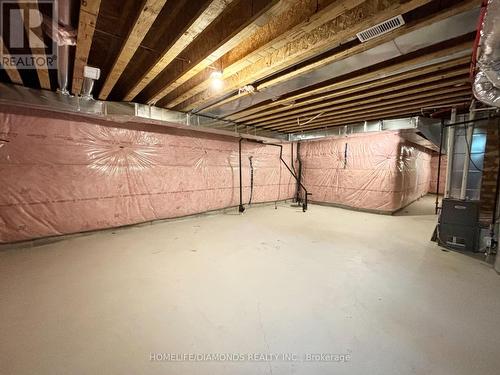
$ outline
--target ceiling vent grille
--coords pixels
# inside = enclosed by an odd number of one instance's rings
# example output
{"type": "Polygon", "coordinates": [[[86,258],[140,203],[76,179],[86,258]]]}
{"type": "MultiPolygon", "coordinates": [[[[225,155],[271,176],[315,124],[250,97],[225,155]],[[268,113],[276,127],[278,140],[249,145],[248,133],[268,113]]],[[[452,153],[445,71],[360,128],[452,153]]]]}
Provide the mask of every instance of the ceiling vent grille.
{"type": "Polygon", "coordinates": [[[404,25],[405,23],[401,14],[397,16],[376,25],[361,32],[356,34],[361,42],[365,42],[371,39],[378,37],[404,25]]]}

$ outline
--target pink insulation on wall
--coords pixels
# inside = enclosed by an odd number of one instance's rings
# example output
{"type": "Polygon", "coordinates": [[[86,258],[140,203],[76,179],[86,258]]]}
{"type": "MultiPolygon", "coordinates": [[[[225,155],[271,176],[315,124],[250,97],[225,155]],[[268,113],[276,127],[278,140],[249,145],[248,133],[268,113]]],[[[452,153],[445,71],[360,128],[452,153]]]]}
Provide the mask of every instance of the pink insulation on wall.
{"type": "Polygon", "coordinates": [[[430,176],[431,155],[423,149],[406,141],[396,131],[376,133],[366,133],[303,143],[300,147],[300,153],[303,169],[304,184],[312,194],[311,201],[335,204],[354,208],[387,212],[393,212],[409,204],[427,193],[429,188],[430,176]]]}
{"type": "MultiPolygon", "coordinates": [[[[239,197],[238,139],[183,131],[154,126],[145,131],[146,126],[142,124],[118,124],[69,115],[61,115],[39,111],[24,111],[0,108],[0,184],[2,191],[0,198],[0,243],[114,227],[154,220],[181,216],[238,205],[239,197]]],[[[242,142],[243,197],[245,205],[250,199],[250,155],[254,169],[252,202],[274,201],[293,197],[296,187],[294,179],[279,160],[279,147],[242,142]]],[[[291,144],[284,145],[283,158],[291,160],[291,144]]]]}
{"type": "MultiPolygon", "coordinates": [[[[429,191],[431,193],[436,193],[437,189],[438,169],[439,159],[439,155],[433,155],[431,161],[431,175],[429,191]]],[[[439,194],[444,194],[446,179],[447,156],[442,154],[441,159],[441,169],[439,179],[440,183],[439,184],[439,194]]]]}

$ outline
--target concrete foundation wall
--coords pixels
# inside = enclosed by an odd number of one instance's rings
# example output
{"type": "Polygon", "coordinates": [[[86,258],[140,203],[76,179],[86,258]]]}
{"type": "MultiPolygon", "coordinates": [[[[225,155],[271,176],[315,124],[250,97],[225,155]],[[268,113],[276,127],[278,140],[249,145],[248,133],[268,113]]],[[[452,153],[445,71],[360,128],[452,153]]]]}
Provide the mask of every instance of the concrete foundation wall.
{"type": "Polygon", "coordinates": [[[387,132],[358,134],[342,137],[330,138],[325,140],[305,142],[300,147],[300,154],[303,165],[304,184],[312,194],[311,201],[335,204],[361,209],[374,210],[382,212],[394,212],[415,200],[428,193],[431,173],[431,154],[424,149],[408,142],[401,137],[398,132],[388,131],[387,132]]]}
{"type": "MultiPolygon", "coordinates": [[[[177,217],[239,205],[239,167],[237,138],[214,136],[159,127],[136,124],[123,124],[94,121],[82,117],[34,111],[18,111],[0,107],[0,184],[3,192],[0,196],[0,243],[4,243],[120,226],[153,220],[177,217]]],[[[275,201],[290,198],[295,194],[296,182],[280,161],[278,147],[242,142],[243,201],[248,204],[250,197],[251,175],[249,159],[251,155],[254,170],[252,197],[253,202],[275,201]]],[[[291,144],[284,146],[284,159],[291,160],[291,144]]]]}

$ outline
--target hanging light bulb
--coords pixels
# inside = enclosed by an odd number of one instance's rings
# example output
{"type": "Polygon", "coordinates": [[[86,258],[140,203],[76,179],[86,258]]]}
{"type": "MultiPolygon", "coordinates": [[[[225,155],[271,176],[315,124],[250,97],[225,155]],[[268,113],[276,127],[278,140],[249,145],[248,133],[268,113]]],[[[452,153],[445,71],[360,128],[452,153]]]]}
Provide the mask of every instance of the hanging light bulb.
{"type": "Polygon", "coordinates": [[[222,89],[224,84],[223,79],[222,80],[223,75],[222,71],[215,71],[210,74],[211,79],[211,84],[212,88],[216,90],[220,90],[222,89]]]}

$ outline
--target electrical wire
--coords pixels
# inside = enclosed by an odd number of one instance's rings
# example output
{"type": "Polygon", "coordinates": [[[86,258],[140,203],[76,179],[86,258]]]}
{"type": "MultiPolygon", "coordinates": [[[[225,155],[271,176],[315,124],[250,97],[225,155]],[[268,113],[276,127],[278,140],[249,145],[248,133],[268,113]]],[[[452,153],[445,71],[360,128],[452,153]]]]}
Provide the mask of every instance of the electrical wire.
{"type": "MultiPolygon", "coordinates": [[[[466,125],[465,128],[465,132],[464,136],[469,152],[468,151],[468,156],[469,160],[476,169],[482,173],[484,172],[484,170],[478,167],[472,159],[471,156],[471,150],[472,152],[471,145],[473,141],[474,140],[472,139],[470,144],[467,137],[467,130],[469,125],[466,125]]],[[[473,126],[473,130],[474,130],[474,126],[472,125],[473,126]]],[[[473,134],[472,137],[473,138],[473,134]]]]}

